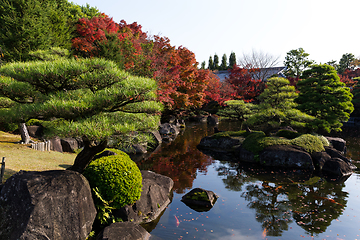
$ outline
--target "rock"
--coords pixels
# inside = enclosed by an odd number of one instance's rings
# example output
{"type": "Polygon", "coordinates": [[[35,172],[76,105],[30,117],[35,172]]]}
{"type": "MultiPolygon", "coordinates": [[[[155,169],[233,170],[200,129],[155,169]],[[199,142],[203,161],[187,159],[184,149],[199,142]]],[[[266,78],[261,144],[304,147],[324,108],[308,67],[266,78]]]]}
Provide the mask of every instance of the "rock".
{"type": "Polygon", "coordinates": [[[296,169],[302,169],[313,170],[315,169],[313,163],[312,159],[309,153],[308,153],[302,148],[297,146],[289,145],[274,145],[265,148],[259,155],[260,161],[260,165],[267,166],[280,167],[296,169]]]}
{"type": "Polygon", "coordinates": [[[322,169],[323,174],[338,177],[348,176],[352,174],[352,170],[349,165],[349,164],[339,158],[333,158],[327,161],[326,161],[322,169]]]}
{"type": "Polygon", "coordinates": [[[218,125],[219,123],[219,119],[218,117],[213,115],[209,115],[207,118],[207,123],[210,125],[218,125]]]}
{"type": "Polygon", "coordinates": [[[180,132],[179,128],[174,124],[166,123],[159,125],[159,132],[161,136],[163,141],[165,142],[169,142],[173,141],[177,137],[180,132]]]}
{"type": "Polygon", "coordinates": [[[312,153],[311,156],[312,157],[314,166],[316,170],[321,171],[326,161],[327,161],[331,159],[331,156],[325,152],[314,152],[316,153],[312,153]]]}
{"type": "Polygon", "coordinates": [[[145,240],[149,239],[151,235],[142,227],[139,225],[132,222],[116,222],[105,228],[101,234],[97,237],[97,240],[145,240]]]}
{"type": "Polygon", "coordinates": [[[358,168],[353,164],[351,163],[349,159],[348,159],[344,156],[343,156],[341,152],[331,147],[326,147],[328,146],[324,147],[327,154],[328,154],[332,157],[330,158],[339,158],[346,162],[349,166],[350,168],[354,170],[358,168]]]}
{"type": "Polygon", "coordinates": [[[198,146],[198,148],[202,149],[202,148],[206,149],[210,149],[214,151],[217,151],[224,152],[237,150],[235,149],[240,146],[245,138],[241,137],[232,137],[228,136],[218,137],[209,136],[202,138],[198,146]]]}
{"type": "Polygon", "coordinates": [[[132,205],[127,205],[120,209],[114,210],[114,216],[119,217],[124,221],[131,221],[135,223],[150,222],[157,218],[160,214],[166,207],[170,203],[169,194],[174,184],[171,178],[149,171],[141,171],[143,179],[142,182],[143,185],[140,199],[132,205]]]}
{"type": "Polygon", "coordinates": [[[256,161],[253,153],[241,147],[240,146],[239,155],[239,160],[244,162],[251,163],[255,163],[256,161]]]}
{"type": "Polygon", "coordinates": [[[52,170],[54,171],[34,172],[29,172],[21,171],[8,179],[2,189],[0,196],[0,233],[1,239],[13,240],[22,239],[55,239],[59,240],[78,239],[86,239],[92,228],[92,225],[96,215],[96,211],[93,202],[89,184],[85,178],[80,174],[76,172],[64,170],[52,170]]]}
{"type": "Polygon", "coordinates": [[[208,211],[212,208],[216,201],[218,197],[214,192],[206,190],[200,188],[196,188],[194,189],[193,189],[182,197],[181,201],[194,210],[200,212],[208,211]]]}
{"type": "Polygon", "coordinates": [[[177,129],[176,125],[168,123],[164,123],[159,126],[159,133],[162,135],[178,135],[180,132],[178,128],[177,129]]]}
{"type": "Polygon", "coordinates": [[[343,154],[346,152],[346,142],[345,140],[341,138],[327,137],[326,137],[327,139],[333,147],[335,149],[339,151],[343,154]]]}
{"type": "Polygon", "coordinates": [[[65,139],[61,139],[61,144],[63,152],[66,152],[73,153],[79,148],[79,144],[77,140],[74,138],[63,138],[65,139]]]}
{"type": "Polygon", "coordinates": [[[61,141],[62,140],[58,137],[53,137],[55,138],[50,139],[50,144],[51,142],[50,149],[50,150],[59,152],[63,152],[61,141]]]}
{"type": "Polygon", "coordinates": [[[143,144],[133,144],[126,148],[122,149],[121,150],[128,154],[143,154],[147,153],[147,146],[146,146],[143,144]]]}
{"type": "Polygon", "coordinates": [[[157,130],[153,130],[155,131],[150,131],[149,134],[152,138],[154,140],[154,144],[151,144],[151,149],[156,149],[162,142],[162,138],[159,131],[157,130]]]}
{"type": "Polygon", "coordinates": [[[33,125],[31,126],[27,126],[27,129],[30,136],[36,138],[41,138],[43,134],[43,127],[41,126],[33,125]]]}

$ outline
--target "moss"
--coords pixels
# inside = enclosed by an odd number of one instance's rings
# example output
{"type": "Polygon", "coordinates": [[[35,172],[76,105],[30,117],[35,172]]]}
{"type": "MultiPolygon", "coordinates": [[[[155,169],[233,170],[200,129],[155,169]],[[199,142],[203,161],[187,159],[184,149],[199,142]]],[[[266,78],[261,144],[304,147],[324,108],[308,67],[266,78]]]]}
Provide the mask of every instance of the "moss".
{"type": "Polygon", "coordinates": [[[291,144],[294,145],[302,147],[308,152],[310,153],[317,152],[325,151],[322,141],[317,137],[313,135],[309,134],[304,134],[290,141],[291,144]]]}
{"type": "Polygon", "coordinates": [[[265,133],[260,131],[258,132],[253,132],[248,135],[242,145],[246,150],[250,151],[256,155],[259,153],[266,147],[274,145],[290,145],[289,140],[276,137],[266,137],[265,133]]]}
{"type": "Polygon", "coordinates": [[[292,131],[283,129],[279,130],[276,134],[276,136],[281,137],[283,137],[289,139],[293,139],[299,137],[301,134],[297,132],[292,131]]]}
{"type": "Polygon", "coordinates": [[[224,137],[233,137],[244,136],[244,138],[247,133],[245,130],[241,130],[239,131],[227,131],[216,133],[213,135],[212,136],[213,138],[218,139],[224,137]]]}
{"type": "Polygon", "coordinates": [[[140,198],[142,185],[142,176],[140,171],[136,164],[133,162],[127,154],[119,150],[113,149],[106,149],[116,153],[117,155],[102,157],[91,162],[84,172],[84,175],[89,181],[91,188],[97,188],[103,199],[111,203],[111,207],[120,208],[126,205],[131,204],[138,200],[140,198]]]}
{"type": "Polygon", "coordinates": [[[187,198],[194,200],[203,201],[209,201],[209,200],[208,196],[206,192],[196,192],[191,196],[187,196],[187,198]]]}
{"type": "Polygon", "coordinates": [[[327,139],[327,138],[321,135],[316,134],[312,134],[315,136],[322,142],[323,146],[330,146],[330,143],[327,139]]]}

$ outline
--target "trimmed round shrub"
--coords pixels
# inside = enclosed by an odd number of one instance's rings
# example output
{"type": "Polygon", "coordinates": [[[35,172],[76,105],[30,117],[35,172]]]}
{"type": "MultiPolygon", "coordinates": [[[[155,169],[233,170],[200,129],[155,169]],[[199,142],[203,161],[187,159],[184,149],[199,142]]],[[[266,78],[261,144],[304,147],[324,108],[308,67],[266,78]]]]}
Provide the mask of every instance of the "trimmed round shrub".
{"type": "Polygon", "coordinates": [[[120,208],[126,205],[132,204],[140,198],[142,185],[142,176],[140,171],[136,164],[130,158],[127,154],[121,151],[110,149],[118,155],[107,156],[99,158],[91,162],[85,170],[83,174],[88,180],[92,189],[97,189],[102,198],[109,203],[111,207],[120,208]]]}

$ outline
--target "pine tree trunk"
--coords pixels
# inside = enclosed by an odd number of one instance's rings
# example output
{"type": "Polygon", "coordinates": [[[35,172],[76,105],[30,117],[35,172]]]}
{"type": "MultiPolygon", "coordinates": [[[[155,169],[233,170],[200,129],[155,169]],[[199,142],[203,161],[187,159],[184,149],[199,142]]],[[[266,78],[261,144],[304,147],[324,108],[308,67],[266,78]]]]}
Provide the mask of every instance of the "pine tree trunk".
{"type": "Polygon", "coordinates": [[[29,144],[31,141],[27,128],[25,124],[26,123],[19,123],[19,129],[21,137],[21,142],[24,144],[29,144]]]}
{"type": "Polygon", "coordinates": [[[107,141],[105,140],[100,142],[99,144],[95,145],[88,140],[87,138],[83,137],[84,147],[84,148],[76,157],[73,166],[69,167],[68,170],[76,171],[77,172],[82,173],[92,160],[96,154],[97,154],[104,150],[107,146],[107,141]]]}

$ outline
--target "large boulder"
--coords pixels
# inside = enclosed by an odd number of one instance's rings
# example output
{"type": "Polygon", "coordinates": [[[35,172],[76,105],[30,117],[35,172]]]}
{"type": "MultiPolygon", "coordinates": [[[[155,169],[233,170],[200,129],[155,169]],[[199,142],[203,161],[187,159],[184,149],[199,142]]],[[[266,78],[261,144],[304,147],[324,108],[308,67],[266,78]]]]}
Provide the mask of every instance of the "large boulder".
{"type": "Polygon", "coordinates": [[[102,231],[97,238],[97,240],[145,240],[149,239],[151,235],[142,227],[139,225],[132,222],[116,222],[107,227],[102,231]]]}
{"type": "Polygon", "coordinates": [[[322,173],[329,176],[334,176],[335,178],[340,177],[348,176],[352,174],[352,170],[347,162],[339,158],[333,158],[327,161],[326,161],[322,169],[322,173]]]}
{"type": "Polygon", "coordinates": [[[76,172],[64,170],[52,170],[54,171],[34,172],[29,172],[21,171],[8,179],[2,189],[0,195],[0,233],[1,239],[13,240],[22,239],[55,239],[59,240],[78,239],[86,239],[92,229],[92,225],[96,215],[95,207],[93,202],[89,185],[85,177],[76,172]]]}
{"type": "Polygon", "coordinates": [[[340,138],[330,137],[326,137],[329,142],[332,146],[334,148],[339,151],[343,154],[346,152],[346,141],[344,139],[340,138]]]}
{"type": "Polygon", "coordinates": [[[274,145],[265,148],[259,155],[260,160],[260,164],[264,166],[281,167],[287,168],[300,169],[313,170],[315,169],[310,154],[300,147],[291,145],[274,145]]]}
{"type": "Polygon", "coordinates": [[[43,134],[43,128],[42,126],[32,125],[30,126],[28,126],[27,129],[30,136],[36,138],[41,138],[43,134]]]}
{"type": "Polygon", "coordinates": [[[232,137],[228,136],[218,137],[208,136],[203,138],[202,138],[198,146],[198,148],[203,149],[210,149],[214,151],[220,151],[224,152],[237,150],[237,149],[242,143],[245,138],[241,137],[232,137]]]}
{"type": "Polygon", "coordinates": [[[132,205],[127,205],[119,209],[114,210],[114,216],[119,217],[124,221],[130,221],[135,223],[139,223],[143,222],[147,223],[157,218],[170,202],[169,195],[174,183],[172,179],[168,177],[149,171],[145,171],[141,171],[142,175],[142,182],[143,186],[141,195],[139,200],[132,205]]]}
{"type": "Polygon", "coordinates": [[[312,160],[313,158],[313,163],[316,170],[321,171],[326,161],[330,160],[331,158],[331,156],[325,152],[315,152],[311,154],[312,160]]]}
{"type": "Polygon", "coordinates": [[[213,115],[209,115],[207,118],[207,123],[210,125],[215,125],[219,124],[219,118],[217,116],[213,115]]]}
{"type": "Polygon", "coordinates": [[[331,147],[324,147],[327,154],[331,156],[331,158],[339,158],[341,159],[348,164],[351,169],[354,170],[358,168],[353,164],[350,161],[350,160],[345,157],[340,151],[335,149],[331,147]]]}
{"type": "Polygon", "coordinates": [[[63,152],[61,141],[62,140],[58,137],[53,137],[55,138],[50,139],[50,150],[52,151],[63,152]]]}
{"type": "Polygon", "coordinates": [[[256,160],[254,156],[254,153],[251,152],[242,147],[240,147],[239,152],[239,160],[244,162],[251,163],[256,163],[256,160]]]}
{"type": "Polygon", "coordinates": [[[76,150],[80,148],[80,145],[77,139],[73,138],[64,138],[62,139],[61,140],[61,144],[63,152],[75,153],[75,149],[76,150]]]}

